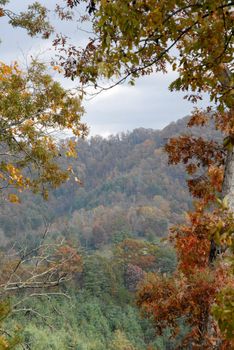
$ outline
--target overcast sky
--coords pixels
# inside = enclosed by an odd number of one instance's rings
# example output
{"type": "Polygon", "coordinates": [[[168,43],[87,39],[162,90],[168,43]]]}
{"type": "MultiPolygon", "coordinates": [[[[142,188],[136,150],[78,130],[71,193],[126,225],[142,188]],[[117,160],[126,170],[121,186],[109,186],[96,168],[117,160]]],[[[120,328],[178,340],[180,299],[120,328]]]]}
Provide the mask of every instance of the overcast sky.
{"type": "MultiPolygon", "coordinates": [[[[129,131],[140,127],[158,129],[162,128],[171,122],[183,117],[189,114],[193,108],[192,104],[183,99],[183,93],[172,93],[167,89],[170,82],[174,80],[176,76],[174,72],[170,72],[165,75],[158,73],[157,74],[139,79],[134,87],[126,85],[122,85],[101,94],[90,101],[85,101],[85,105],[86,113],[83,119],[89,125],[90,129],[91,135],[99,134],[105,136],[123,131],[129,131]]],[[[0,46],[1,55],[0,60],[9,63],[15,60],[20,60],[23,64],[26,58],[38,54],[46,60],[53,53],[49,51],[52,42],[39,39],[33,39],[28,37],[24,30],[11,28],[4,19],[1,19],[0,36],[2,42],[0,46]]],[[[66,32],[78,45],[84,40],[83,33],[78,31],[76,23],[59,23],[61,32],[66,32]]],[[[33,2],[29,0],[12,0],[8,7],[15,11],[23,10],[27,4],[33,2]]],[[[68,88],[73,87],[74,83],[67,79],[60,79],[63,85],[68,88]]],[[[44,0],[40,2],[51,8],[52,8],[57,1],[53,0],[44,0]]],[[[52,20],[58,27],[58,22],[52,14],[52,20]]],[[[207,101],[203,100],[202,105],[206,105],[207,101]]]]}

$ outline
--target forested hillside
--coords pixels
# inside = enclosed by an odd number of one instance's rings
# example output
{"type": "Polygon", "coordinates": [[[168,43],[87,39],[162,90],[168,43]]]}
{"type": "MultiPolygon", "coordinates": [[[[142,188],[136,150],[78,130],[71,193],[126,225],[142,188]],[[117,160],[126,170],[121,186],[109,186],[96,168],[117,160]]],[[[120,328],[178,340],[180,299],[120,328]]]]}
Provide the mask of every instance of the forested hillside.
{"type": "Polygon", "coordinates": [[[80,141],[77,145],[78,158],[70,158],[69,161],[62,156],[58,159],[65,167],[72,166],[76,177],[59,188],[51,192],[48,201],[44,201],[41,197],[24,192],[21,196],[21,204],[10,204],[3,201],[0,215],[1,239],[2,245],[7,244],[8,240],[14,239],[20,240],[29,236],[34,237],[41,234],[45,222],[52,224],[52,231],[71,236],[83,246],[92,249],[120,240],[124,237],[143,237],[151,241],[158,237],[165,237],[168,232],[168,227],[184,220],[184,214],[193,204],[186,187],[185,176],[182,166],[168,166],[168,159],[163,147],[169,138],[181,134],[191,134],[219,139],[219,134],[212,128],[197,128],[189,129],[185,126],[189,118],[184,118],[168,126],[162,130],[142,129],[137,129],[130,133],[125,133],[105,139],[99,136],[93,137],[89,140],[80,141]]]}

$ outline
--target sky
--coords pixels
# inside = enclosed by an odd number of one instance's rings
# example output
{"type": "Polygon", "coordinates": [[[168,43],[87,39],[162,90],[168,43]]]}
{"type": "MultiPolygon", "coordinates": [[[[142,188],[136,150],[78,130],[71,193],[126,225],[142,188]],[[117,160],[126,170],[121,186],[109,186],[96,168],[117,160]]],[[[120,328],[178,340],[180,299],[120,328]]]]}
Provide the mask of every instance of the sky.
{"type": "MultiPolygon", "coordinates": [[[[194,106],[183,98],[184,93],[178,92],[170,92],[168,89],[169,84],[176,78],[176,73],[169,70],[168,74],[156,73],[150,76],[139,78],[136,82],[135,86],[124,85],[118,86],[110,90],[103,92],[91,100],[84,101],[85,113],[83,121],[87,123],[90,129],[90,135],[99,135],[106,137],[111,134],[130,131],[140,127],[156,129],[161,129],[170,123],[189,114],[194,106]]],[[[38,56],[49,63],[52,54],[51,47],[51,41],[47,41],[37,38],[30,38],[23,29],[14,29],[8,25],[6,19],[1,19],[0,35],[1,40],[0,49],[1,54],[0,60],[9,63],[16,60],[21,62],[22,66],[32,56],[38,56]]],[[[84,33],[78,30],[76,22],[60,23],[51,13],[51,21],[58,27],[61,32],[67,33],[78,46],[85,40],[84,33]]],[[[33,1],[27,0],[12,0],[7,7],[17,12],[25,9],[33,1]]],[[[65,88],[71,88],[76,86],[78,82],[56,76],[55,78],[59,80],[65,88]]],[[[57,1],[53,0],[41,0],[41,3],[52,9],[57,1]]],[[[199,106],[206,106],[208,101],[205,97],[199,106]]]]}

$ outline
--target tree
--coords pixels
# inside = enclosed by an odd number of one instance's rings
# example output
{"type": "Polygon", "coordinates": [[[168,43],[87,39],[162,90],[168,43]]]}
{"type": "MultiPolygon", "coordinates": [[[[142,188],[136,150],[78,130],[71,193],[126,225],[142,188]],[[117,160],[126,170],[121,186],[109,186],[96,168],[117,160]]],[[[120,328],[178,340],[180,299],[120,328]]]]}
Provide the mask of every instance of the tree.
{"type": "Polygon", "coordinates": [[[154,269],[156,264],[158,249],[158,247],[153,244],[147,242],[134,239],[126,239],[117,245],[114,252],[116,258],[126,267],[129,263],[133,266],[137,266],[144,270],[148,271],[154,269]]]}
{"type": "Polygon", "coordinates": [[[0,350],[13,349],[23,342],[21,330],[18,326],[14,330],[5,320],[10,316],[14,316],[19,313],[25,315],[36,316],[46,321],[46,316],[38,310],[35,303],[30,303],[31,299],[41,298],[43,300],[48,300],[48,298],[56,297],[69,298],[65,290],[59,288],[63,285],[68,283],[83,270],[82,258],[77,249],[68,245],[64,240],[57,240],[57,242],[51,242],[47,237],[47,228],[38,244],[33,247],[29,247],[25,246],[21,249],[16,250],[13,246],[7,251],[0,253],[0,322],[1,326],[0,333],[0,350]]]}
{"type": "MultiPolygon", "coordinates": [[[[227,200],[218,198],[222,190],[223,174],[223,166],[227,150],[220,144],[200,138],[181,136],[176,138],[172,138],[166,146],[170,163],[176,164],[180,162],[184,163],[189,176],[188,181],[189,190],[196,200],[194,211],[187,214],[188,218],[187,223],[171,229],[171,238],[176,248],[179,262],[177,270],[172,277],[149,276],[140,288],[138,302],[148,316],[153,316],[156,327],[159,334],[167,327],[171,328],[174,337],[179,332],[179,321],[182,317],[189,326],[190,330],[183,340],[182,346],[186,348],[203,349],[228,349],[233,346],[233,326],[229,321],[234,310],[231,305],[233,285],[233,238],[234,222],[233,213],[229,210],[227,200]],[[217,259],[217,243],[220,247],[219,252],[223,245],[229,246],[232,254],[229,258],[229,263],[222,259],[217,259]],[[220,330],[212,317],[212,312],[218,320],[220,330]],[[223,335],[219,334],[221,329],[223,335]]],[[[189,126],[206,123],[206,116],[198,113],[189,120],[189,126]]]]}
{"type": "Polygon", "coordinates": [[[8,23],[14,27],[20,27],[26,29],[27,33],[31,36],[40,35],[45,39],[49,37],[53,31],[53,28],[50,23],[48,17],[48,10],[37,1],[29,5],[27,11],[18,13],[16,13],[10,8],[8,8],[9,0],[0,0],[0,17],[8,17],[8,23]]]}
{"type": "MultiPolygon", "coordinates": [[[[0,175],[0,189],[15,188],[19,190],[30,189],[35,192],[40,191],[47,198],[47,187],[56,187],[69,178],[69,170],[72,174],[72,169],[63,169],[59,164],[59,157],[63,152],[68,156],[76,156],[74,144],[72,141],[61,149],[52,132],[61,132],[65,130],[70,130],[76,138],[87,135],[87,126],[79,121],[84,111],[76,94],[66,90],[47,73],[46,66],[33,60],[27,71],[22,71],[16,63],[10,64],[0,63],[0,112],[1,116],[0,131],[1,154],[0,175]]],[[[24,28],[29,36],[41,35],[46,40],[54,31],[48,16],[48,10],[38,2],[31,3],[25,12],[16,13],[10,8],[8,0],[0,0],[0,17],[7,18],[10,26],[24,28]]],[[[7,196],[13,203],[19,200],[14,191],[7,196]]]]}
{"type": "MultiPolygon", "coordinates": [[[[18,192],[28,189],[34,192],[41,192],[46,199],[48,195],[48,189],[58,186],[69,178],[70,174],[74,175],[71,168],[63,168],[59,162],[59,157],[63,154],[69,156],[76,156],[74,142],[59,144],[58,140],[53,136],[55,132],[70,130],[76,138],[86,136],[87,128],[80,120],[83,110],[80,103],[80,99],[71,92],[66,90],[47,73],[46,66],[33,59],[27,71],[22,71],[16,62],[12,64],[7,64],[0,62],[0,149],[1,158],[0,165],[0,188],[2,197],[8,195],[8,199],[15,203],[19,202],[18,192]]],[[[30,290],[35,291],[28,296],[40,296],[36,291],[40,290],[42,295],[47,293],[48,288],[56,288],[60,283],[70,279],[71,275],[81,268],[81,259],[76,250],[62,243],[48,244],[44,242],[33,250],[13,251],[1,254],[0,261],[1,268],[0,279],[0,323],[11,313],[16,311],[16,305],[11,307],[3,298],[7,299],[15,292],[22,296],[22,291],[30,290]]],[[[38,2],[29,5],[28,10],[17,14],[7,8],[8,0],[0,0],[0,17],[8,17],[10,26],[25,28],[30,36],[41,34],[43,38],[48,38],[53,30],[48,20],[46,8],[38,2]]],[[[19,338],[13,336],[1,327],[0,344],[1,349],[13,349],[19,343],[19,338]]],[[[17,306],[21,305],[25,299],[21,298],[17,306]]],[[[23,312],[35,312],[22,308],[23,312]]]]}
{"type": "Polygon", "coordinates": [[[19,335],[17,334],[12,335],[7,331],[5,331],[2,327],[2,325],[5,319],[9,314],[11,311],[10,305],[8,301],[1,301],[0,304],[0,323],[1,327],[0,334],[0,349],[3,350],[11,350],[15,349],[18,344],[19,344],[21,340],[19,335]]]}
{"type": "Polygon", "coordinates": [[[125,284],[126,286],[129,291],[134,292],[137,290],[137,286],[140,281],[144,278],[144,273],[143,269],[136,265],[130,263],[126,265],[125,272],[125,276],[124,274],[125,284]]]}
{"type": "Polygon", "coordinates": [[[215,267],[209,263],[210,237],[213,234],[219,236],[221,230],[225,236],[225,232],[233,232],[233,216],[225,210],[221,209],[217,213],[217,208],[214,212],[208,211],[199,203],[195,211],[189,214],[189,221],[185,224],[174,228],[173,240],[177,251],[179,263],[176,272],[171,276],[162,276],[155,274],[149,274],[139,289],[138,296],[138,304],[148,317],[153,317],[157,332],[160,336],[166,328],[170,327],[173,338],[180,332],[179,322],[182,318],[190,329],[182,341],[181,346],[186,349],[228,349],[232,347],[231,336],[231,323],[226,322],[228,317],[231,320],[231,309],[229,307],[228,316],[224,318],[227,312],[222,313],[220,309],[221,304],[219,294],[223,295],[223,289],[224,287],[230,290],[233,288],[233,277],[223,261],[217,261],[215,267]],[[228,336],[227,338],[224,331],[223,338],[215,321],[211,317],[214,304],[218,302],[218,307],[216,309],[217,313],[220,312],[219,316],[220,322],[223,322],[223,329],[228,325],[228,336]]]}
{"type": "Polygon", "coordinates": [[[110,345],[110,350],[135,350],[135,348],[129,341],[126,337],[124,333],[122,331],[118,330],[115,333],[114,337],[110,345]]]}
{"type": "MultiPolygon", "coordinates": [[[[16,188],[20,191],[24,189],[32,189],[34,192],[41,191],[46,198],[48,187],[56,187],[69,178],[69,169],[62,169],[59,163],[59,157],[62,153],[68,156],[76,156],[74,142],[70,141],[62,147],[58,143],[52,132],[60,132],[67,129],[72,131],[75,136],[82,136],[86,135],[87,129],[85,125],[81,123],[80,118],[83,110],[80,104],[80,100],[70,92],[62,88],[60,84],[53,80],[51,76],[47,74],[45,66],[43,64],[33,61],[27,72],[22,72],[16,63],[10,66],[3,63],[0,64],[0,108],[1,120],[0,124],[1,132],[0,136],[1,146],[0,144],[1,152],[0,175],[1,189],[12,188],[16,188]]],[[[14,192],[8,195],[9,199],[15,203],[19,200],[14,192]]],[[[70,176],[72,171],[70,168],[70,176]]]]}
{"type": "MultiPolygon", "coordinates": [[[[49,289],[57,291],[56,288],[61,284],[67,281],[71,280],[72,276],[77,273],[82,271],[82,259],[77,250],[74,248],[66,244],[63,240],[55,243],[50,243],[43,239],[38,245],[31,249],[27,249],[27,247],[19,251],[15,251],[11,248],[9,252],[1,254],[0,263],[1,268],[0,279],[0,297],[5,298],[17,291],[18,295],[21,291],[34,291],[33,295],[37,296],[37,291],[39,291],[46,294],[49,289]]],[[[21,304],[23,300],[21,300],[17,305],[21,304]]]]}

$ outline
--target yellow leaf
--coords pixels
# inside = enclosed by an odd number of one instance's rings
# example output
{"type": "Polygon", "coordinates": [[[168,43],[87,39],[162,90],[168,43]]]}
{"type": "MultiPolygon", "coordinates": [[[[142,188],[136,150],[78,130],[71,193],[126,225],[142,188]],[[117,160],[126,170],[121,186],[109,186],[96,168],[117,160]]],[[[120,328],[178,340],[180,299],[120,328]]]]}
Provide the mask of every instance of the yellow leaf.
{"type": "Polygon", "coordinates": [[[13,194],[9,194],[8,196],[8,200],[12,203],[20,203],[20,200],[17,195],[13,194]]]}

